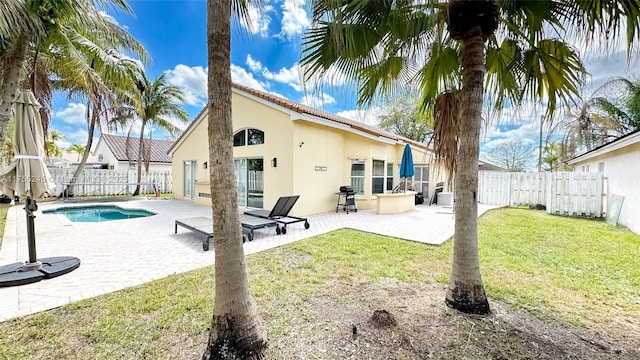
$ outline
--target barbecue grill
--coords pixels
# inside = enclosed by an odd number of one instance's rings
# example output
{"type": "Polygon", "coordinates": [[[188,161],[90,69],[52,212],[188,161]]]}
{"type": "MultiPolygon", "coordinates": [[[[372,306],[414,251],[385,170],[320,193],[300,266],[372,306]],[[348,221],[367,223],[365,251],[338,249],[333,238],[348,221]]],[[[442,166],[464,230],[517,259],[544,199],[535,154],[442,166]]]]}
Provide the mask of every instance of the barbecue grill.
{"type": "Polygon", "coordinates": [[[345,185],[347,186],[340,186],[339,191],[335,193],[338,197],[336,209],[336,214],[342,205],[343,210],[348,214],[350,210],[357,212],[357,206],[355,200],[355,192],[352,186],[345,185]]]}

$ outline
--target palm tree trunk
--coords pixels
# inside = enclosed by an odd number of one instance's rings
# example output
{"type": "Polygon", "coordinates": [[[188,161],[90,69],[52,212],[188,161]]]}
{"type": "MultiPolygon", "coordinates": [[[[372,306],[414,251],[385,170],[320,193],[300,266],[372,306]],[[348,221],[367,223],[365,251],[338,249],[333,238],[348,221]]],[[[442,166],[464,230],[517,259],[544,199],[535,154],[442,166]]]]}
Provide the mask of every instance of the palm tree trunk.
{"type": "Polygon", "coordinates": [[[472,36],[466,36],[463,40],[464,50],[462,60],[463,72],[462,109],[462,116],[460,124],[460,143],[458,151],[455,181],[456,200],[455,207],[455,217],[454,256],[451,277],[446,297],[447,305],[466,313],[487,314],[490,310],[480,274],[478,253],[477,222],[478,211],[477,206],[479,142],[483,96],[483,86],[485,66],[484,41],[478,26],[476,35],[472,36]]]}
{"type": "Polygon", "coordinates": [[[20,81],[20,75],[26,56],[28,37],[26,33],[21,33],[17,39],[10,62],[8,63],[4,79],[4,89],[0,104],[0,144],[4,144],[8,122],[12,115],[13,103],[16,99],[20,81]]]}
{"type": "Polygon", "coordinates": [[[142,119],[142,123],[138,147],[137,172],[137,183],[136,188],[132,196],[136,196],[139,195],[140,191],[141,173],[142,169],[143,157],[143,148],[144,132],[146,121],[142,119]]]}
{"type": "Polygon", "coordinates": [[[233,128],[231,111],[230,34],[230,6],[228,1],[218,0],[208,0],[208,63],[209,67],[208,82],[208,124],[210,184],[212,206],[215,258],[215,302],[208,344],[202,359],[261,359],[266,345],[266,335],[249,289],[238,206],[232,142],[233,128]]]}
{"type": "MultiPolygon", "coordinates": [[[[95,128],[96,123],[99,115],[98,114],[99,111],[95,105],[92,108],[92,113],[90,118],[88,122],[88,137],[84,152],[80,161],[74,173],[69,185],[66,190],[67,192],[67,196],[73,196],[74,190],[73,184],[76,183],[80,175],[83,171],[91,149],[92,145],[95,128]]],[[[91,107],[90,103],[88,106],[91,107]]]]}

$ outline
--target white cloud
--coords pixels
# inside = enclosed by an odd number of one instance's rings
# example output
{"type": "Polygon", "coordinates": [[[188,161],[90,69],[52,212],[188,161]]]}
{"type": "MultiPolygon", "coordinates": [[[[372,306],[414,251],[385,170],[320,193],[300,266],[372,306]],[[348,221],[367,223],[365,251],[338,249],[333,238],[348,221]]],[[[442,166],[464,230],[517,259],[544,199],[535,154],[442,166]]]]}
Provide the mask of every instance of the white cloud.
{"type": "Polygon", "coordinates": [[[487,130],[482,146],[483,150],[490,150],[501,144],[511,141],[531,145],[537,145],[538,141],[533,139],[539,139],[539,124],[532,122],[519,125],[500,126],[494,125],[487,130]]]}
{"type": "Polygon", "coordinates": [[[266,92],[265,84],[261,82],[254,78],[252,74],[248,72],[242,67],[232,64],[231,67],[231,71],[232,81],[235,83],[246,86],[253,89],[266,92]]]}
{"type": "Polygon", "coordinates": [[[246,63],[250,70],[255,73],[260,73],[263,71],[264,67],[260,61],[254,59],[250,54],[247,55],[246,63]]]}
{"type": "Polygon", "coordinates": [[[275,73],[267,71],[264,72],[264,75],[267,79],[274,80],[281,83],[285,83],[293,88],[297,91],[302,91],[302,88],[300,84],[299,67],[297,63],[288,69],[283,67],[279,71],[275,73]]]}
{"type": "MultiPolygon", "coordinates": [[[[332,65],[322,76],[316,75],[306,80],[306,87],[311,89],[325,86],[334,87],[338,87],[347,84],[347,77],[341,70],[336,67],[332,65]]],[[[304,74],[304,68],[299,69],[300,74],[304,74]]]]}
{"type": "Polygon", "coordinates": [[[347,110],[338,112],[336,115],[344,117],[352,120],[357,121],[373,126],[378,126],[378,118],[384,108],[385,107],[372,107],[365,110],[347,110]]]}
{"type": "Polygon", "coordinates": [[[110,22],[119,26],[121,26],[114,17],[104,11],[100,10],[98,12],[105,20],[110,22]]]}
{"type": "MultiPolygon", "coordinates": [[[[85,129],[77,129],[74,131],[59,131],[64,135],[63,139],[55,141],[55,142],[61,149],[65,150],[69,147],[74,144],[86,145],[88,137],[88,131],[85,129]]],[[[93,145],[94,147],[99,138],[94,136],[94,140],[93,145]]]]}
{"type": "Polygon", "coordinates": [[[207,69],[200,66],[191,67],[181,64],[177,64],[174,69],[165,71],[167,78],[167,82],[180,88],[185,92],[185,103],[189,105],[204,106],[207,100],[207,69]]]}
{"type": "Polygon", "coordinates": [[[252,73],[260,75],[269,80],[273,80],[277,82],[287,84],[297,91],[302,91],[302,87],[300,83],[299,67],[298,63],[294,63],[291,68],[282,67],[278,72],[272,72],[259,61],[254,59],[250,54],[247,55],[246,64],[252,73]]]}
{"type": "Polygon", "coordinates": [[[69,103],[67,108],[63,109],[54,113],[54,118],[57,118],[68,124],[75,125],[86,125],[86,105],[77,103],[69,103]]]}
{"type": "Polygon", "coordinates": [[[286,40],[290,40],[296,36],[301,34],[310,24],[310,21],[304,8],[305,4],[305,0],[285,0],[282,6],[283,13],[282,11],[281,31],[279,37],[286,40]]]}
{"type": "Polygon", "coordinates": [[[335,99],[331,96],[323,93],[319,96],[313,95],[304,95],[301,100],[301,103],[309,106],[318,108],[321,107],[326,104],[330,104],[335,103],[335,99]]]}
{"type": "Polygon", "coordinates": [[[624,51],[620,51],[605,57],[601,57],[595,60],[585,61],[585,66],[591,75],[587,79],[585,88],[583,92],[583,98],[586,99],[599,87],[610,78],[615,77],[624,77],[630,79],[637,78],[640,74],[640,61],[636,60],[632,60],[631,63],[627,64],[626,59],[626,54],[624,51]]]}
{"type": "Polygon", "coordinates": [[[83,145],[86,144],[88,137],[88,131],[84,129],[77,129],[77,130],[70,133],[66,133],[67,140],[71,142],[73,144],[79,144],[83,145]]]}
{"type": "Polygon", "coordinates": [[[269,5],[263,5],[262,12],[250,2],[248,5],[248,17],[247,21],[243,21],[242,24],[245,29],[254,35],[257,34],[265,38],[268,34],[268,29],[272,19],[269,13],[273,12],[273,7],[269,5]]]}

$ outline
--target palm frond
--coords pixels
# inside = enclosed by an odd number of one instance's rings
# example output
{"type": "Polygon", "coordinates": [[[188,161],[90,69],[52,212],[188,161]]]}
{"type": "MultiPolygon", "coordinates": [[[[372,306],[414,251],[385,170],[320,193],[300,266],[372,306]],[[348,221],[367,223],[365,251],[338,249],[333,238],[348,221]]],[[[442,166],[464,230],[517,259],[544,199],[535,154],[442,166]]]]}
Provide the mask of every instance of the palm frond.
{"type": "Polygon", "coordinates": [[[458,150],[458,141],[460,134],[460,120],[461,116],[460,93],[455,91],[447,91],[439,95],[436,99],[434,107],[434,131],[431,139],[428,143],[433,143],[436,161],[443,165],[448,174],[449,186],[453,181],[456,168],[456,157],[458,150]]]}
{"type": "Polygon", "coordinates": [[[587,72],[580,58],[578,51],[563,41],[552,39],[543,39],[533,47],[524,51],[521,71],[524,75],[523,93],[531,99],[548,99],[547,113],[550,117],[560,104],[568,104],[577,103],[580,98],[580,88],[587,72]]]}

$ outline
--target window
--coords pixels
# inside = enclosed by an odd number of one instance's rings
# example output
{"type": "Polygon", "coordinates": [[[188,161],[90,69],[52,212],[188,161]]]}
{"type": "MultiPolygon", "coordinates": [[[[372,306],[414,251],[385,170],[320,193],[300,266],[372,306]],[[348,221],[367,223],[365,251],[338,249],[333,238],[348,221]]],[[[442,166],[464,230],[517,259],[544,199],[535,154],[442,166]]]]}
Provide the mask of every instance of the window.
{"type": "Polygon", "coordinates": [[[247,137],[247,145],[251,145],[264,144],[264,132],[260,130],[256,129],[248,129],[247,132],[248,136],[247,137]]]}
{"type": "Polygon", "coordinates": [[[604,173],[605,165],[605,163],[603,162],[599,162],[598,165],[598,172],[603,173],[604,173]]]}
{"type": "Polygon", "coordinates": [[[387,163],[386,182],[386,190],[391,191],[393,190],[394,170],[394,164],[392,163],[387,163]]]}
{"type": "Polygon", "coordinates": [[[351,167],[351,186],[353,187],[355,194],[364,195],[364,184],[365,164],[364,160],[352,160],[351,167]]]}
{"type": "Polygon", "coordinates": [[[253,145],[264,144],[264,132],[260,130],[251,128],[249,129],[244,129],[239,131],[234,134],[233,141],[233,146],[236,147],[249,145],[253,145]]]}
{"type": "Polygon", "coordinates": [[[246,143],[246,132],[245,130],[241,130],[234,135],[233,142],[233,146],[235,147],[240,146],[244,146],[246,143]]]}
{"type": "Polygon", "coordinates": [[[385,168],[383,160],[373,160],[372,186],[372,194],[377,194],[384,193],[385,175],[385,168]]]}

